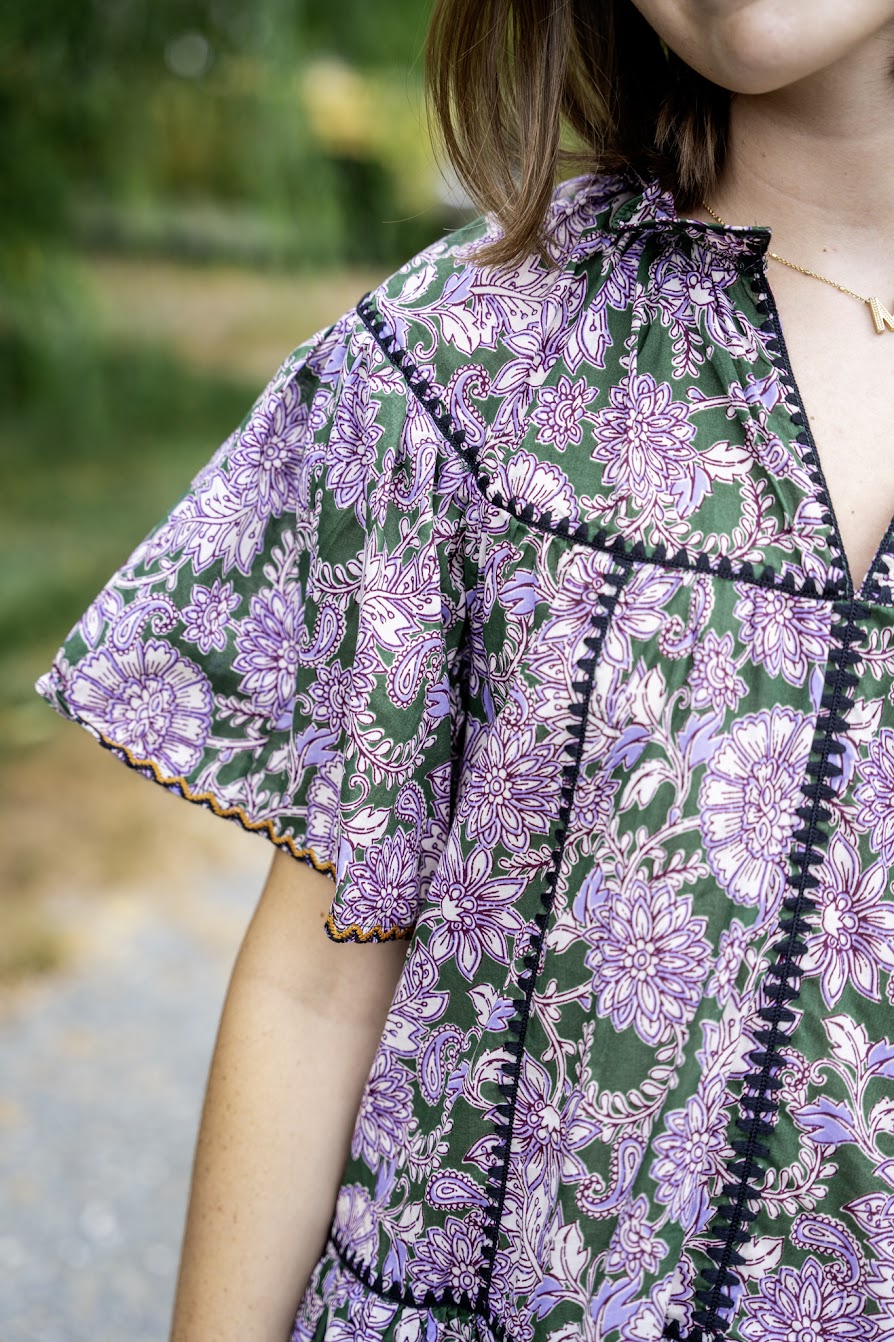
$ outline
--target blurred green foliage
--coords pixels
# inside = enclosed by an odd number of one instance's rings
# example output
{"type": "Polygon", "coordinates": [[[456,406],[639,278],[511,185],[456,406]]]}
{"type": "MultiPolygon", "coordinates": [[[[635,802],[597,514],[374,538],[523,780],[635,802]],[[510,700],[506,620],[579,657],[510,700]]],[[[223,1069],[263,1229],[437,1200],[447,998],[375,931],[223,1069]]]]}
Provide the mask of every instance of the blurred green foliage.
{"type": "Polygon", "coordinates": [[[78,256],[92,250],[163,255],[187,261],[323,268],[355,263],[387,272],[460,220],[448,203],[427,137],[423,110],[421,55],[431,0],[343,0],[330,5],[308,0],[9,0],[0,7],[0,471],[0,726],[10,705],[27,716],[35,707],[29,683],[102,580],[185,486],[191,473],[236,423],[258,389],[193,369],[168,353],[140,345],[137,312],[133,347],[110,347],[97,334],[88,291],[81,283],[78,256]]]}
{"type": "MultiPolygon", "coordinates": [[[[440,229],[436,179],[422,117],[420,57],[430,0],[342,0],[338,5],[274,0],[80,0],[13,0],[0,8],[0,189],[4,261],[28,268],[27,256],[36,239],[83,237],[103,243],[172,245],[191,236],[194,252],[201,250],[201,226],[189,227],[188,205],[240,206],[228,244],[235,256],[247,228],[252,259],[304,261],[391,260],[417,249],[440,229]],[[363,133],[342,134],[352,119],[363,133]]],[[[209,230],[208,253],[227,251],[225,227],[209,230]]]]}

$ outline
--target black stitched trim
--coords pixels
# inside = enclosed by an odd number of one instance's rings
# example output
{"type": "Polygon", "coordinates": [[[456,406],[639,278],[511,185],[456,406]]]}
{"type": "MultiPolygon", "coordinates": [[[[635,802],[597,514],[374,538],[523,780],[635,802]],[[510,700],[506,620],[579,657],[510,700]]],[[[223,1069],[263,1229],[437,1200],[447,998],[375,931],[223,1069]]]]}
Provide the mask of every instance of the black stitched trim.
{"type": "Polygon", "coordinates": [[[505,1327],[491,1316],[489,1310],[482,1308],[465,1292],[458,1296],[449,1291],[438,1292],[428,1289],[420,1298],[396,1282],[386,1286],[382,1271],[374,1272],[349,1250],[340,1243],[335,1230],[331,1227],[328,1239],[341,1264],[373,1294],[386,1301],[416,1310],[439,1308],[445,1308],[469,1315],[473,1320],[481,1320],[486,1324],[498,1342],[514,1342],[505,1327]]]}
{"type": "Polygon", "coordinates": [[[843,576],[843,582],[837,593],[839,599],[852,597],[854,589],[853,582],[824,472],[788,352],[775,299],[767,279],[763,257],[757,257],[745,268],[752,288],[758,313],[765,319],[759,329],[768,337],[763,344],[767,354],[777,371],[785,396],[785,403],[792,422],[798,430],[794,438],[801,450],[801,456],[823,510],[821,520],[830,530],[830,545],[835,561],[843,576]]]}
{"type": "Polygon", "coordinates": [[[490,1294],[508,1181],[512,1138],[525,1043],[534,991],[540,968],[543,948],[564,852],[572,803],[580,771],[584,739],[597,662],[621,592],[633,571],[630,565],[619,565],[603,575],[604,589],[599,593],[600,612],[591,618],[592,634],[585,638],[586,653],[576,662],[581,678],[572,683],[579,696],[568,708],[575,721],[567,727],[571,740],[564,749],[572,758],[564,767],[558,823],[553,835],[554,845],[551,865],[540,894],[542,909],[533,917],[537,930],[523,959],[523,971],[516,980],[522,996],[516,1000],[514,1014],[506,1024],[511,1036],[503,1047],[509,1056],[502,1063],[502,1079],[498,1086],[503,1102],[497,1105],[494,1126],[497,1137],[494,1166],[487,1177],[486,1188],[492,1200],[486,1212],[484,1262],[481,1291],[478,1300],[480,1310],[490,1312],[490,1294]]]}
{"type": "MultiPolygon", "coordinates": [[[[408,353],[397,341],[385,320],[379,316],[370,292],[360,300],[356,310],[361,320],[391,363],[401,374],[410,389],[430,416],[441,435],[468,466],[482,495],[488,503],[508,513],[531,528],[610,555],[620,563],[649,563],[669,570],[700,573],[722,579],[783,591],[789,594],[837,601],[848,595],[847,577],[837,582],[829,580],[821,588],[810,575],[797,579],[791,571],[783,575],[770,564],[757,569],[751,562],[733,564],[727,556],[713,556],[705,552],[691,552],[684,547],[669,555],[663,543],[649,548],[641,540],[628,545],[619,535],[609,539],[607,530],[583,523],[574,528],[567,517],[554,520],[549,509],[537,513],[533,504],[516,498],[504,498],[500,492],[487,493],[493,477],[481,466],[476,447],[467,443],[465,430],[459,427],[445,404],[432,388],[408,353]]],[[[782,375],[785,371],[784,363],[778,366],[782,375]]]]}
{"type": "MultiPolygon", "coordinates": [[[[701,1307],[695,1311],[688,1342],[721,1338],[728,1330],[733,1300],[727,1289],[741,1284],[734,1270],[744,1263],[740,1247],[752,1238],[749,1226],[758,1213],[747,1204],[760,1201],[769,1146],[780,1104],[774,1095],[780,1086],[776,1073],[787,1061],[781,1049],[792,1041],[797,1019],[792,1007],[800,995],[801,962],[808,948],[805,937],[812,927],[806,916],[817,909],[810,892],[820,883],[813,869],[821,865],[830,839],[831,814],[825,805],[836,797],[835,782],[842,772],[839,760],[844,748],[840,738],[847,726],[846,715],[853,705],[853,693],[859,678],[850,670],[859,659],[853,645],[866,637],[866,631],[857,622],[870,614],[865,604],[852,600],[834,606],[837,619],[826,667],[825,686],[802,791],[806,803],[796,811],[803,824],[793,835],[792,870],[786,881],[793,893],[785,898],[778,928],[781,938],[771,947],[777,959],[767,970],[760,990],[768,1004],[757,1013],[767,1026],[754,1031],[759,1047],[747,1055],[755,1070],[745,1076],[740,1108],[743,1112],[734,1124],[742,1136],[731,1141],[736,1156],[727,1163],[728,1181],[723,1184],[723,1202],[715,1214],[723,1223],[719,1243],[705,1249],[717,1267],[702,1269],[702,1284],[694,1294],[701,1307]]],[[[664,1339],[681,1338],[678,1324],[665,1324],[664,1339]]]]}
{"type": "Polygon", "coordinates": [[[891,557],[894,552],[894,519],[893,519],[880,543],[867,574],[862,591],[867,600],[886,605],[894,604],[894,594],[891,589],[892,578],[882,571],[882,561],[891,557]]]}

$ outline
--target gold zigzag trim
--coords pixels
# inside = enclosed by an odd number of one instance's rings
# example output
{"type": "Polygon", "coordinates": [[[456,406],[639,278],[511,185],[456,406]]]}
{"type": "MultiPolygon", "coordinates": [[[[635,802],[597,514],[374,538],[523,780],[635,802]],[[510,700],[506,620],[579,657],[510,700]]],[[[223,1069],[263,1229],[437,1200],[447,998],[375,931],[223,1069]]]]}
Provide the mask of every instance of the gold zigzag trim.
{"type": "Polygon", "coordinates": [[[361,943],[376,942],[382,943],[397,940],[407,940],[411,938],[414,930],[413,926],[407,927],[399,927],[385,930],[378,924],[368,932],[364,932],[358,924],[353,924],[346,928],[341,928],[336,925],[334,917],[331,913],[326,919],[325,928],[328,936],[337,943],[357,942],[361,943]]]}
{"type": "MultiPolygon", "coordinates": [[[[132,768],[149,771],[156,782],[167,787],[176,787],[186,800],[208,807],[220,818],[235,819],[249,832],[265,834],[275,846],[287,849],[294,858],[301,860],[309,858],[312,865],[319,872],[335,876],[335,863],[321,862],[311,847],[298,847],[291,836],[276,833],[272,820],[255,821],[250,819],[239,805],[223,806],[212,792],[194,792],[184,776],[169,776],[162,772],[154,760],[137,758],[127,747],[112,740],[100,732],[96,732],[101,744],[107,749],[121,753],[132,768]]],[[[385,929],[378,925],[365,932],[357,923],[344,928],[338,926],[331,912],[324,925],[328,936],[336,943],[359,942],[382,942],[410,938],[413,927],[385,929]]]]}

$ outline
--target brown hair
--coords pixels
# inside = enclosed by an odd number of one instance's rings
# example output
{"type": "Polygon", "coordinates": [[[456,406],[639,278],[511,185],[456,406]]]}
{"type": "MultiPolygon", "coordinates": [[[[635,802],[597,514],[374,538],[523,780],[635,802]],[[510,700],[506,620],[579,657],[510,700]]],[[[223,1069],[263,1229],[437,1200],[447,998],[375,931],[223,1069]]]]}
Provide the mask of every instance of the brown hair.
{"type": "Polygon", "coordinates": [[[460,180],[477,207],[496,216],[504,235],[478,250],[479,261],[501,266],[543,249],[547,207],[560,172],[632,171],[640,177],[655,177],[674,193],[680,209],[689,209],[714,186],[726,152],[730,94],[696,73],[665,47],[630,0],[435,0],[426,46],[425,65],[430,119],[460,180]]]}

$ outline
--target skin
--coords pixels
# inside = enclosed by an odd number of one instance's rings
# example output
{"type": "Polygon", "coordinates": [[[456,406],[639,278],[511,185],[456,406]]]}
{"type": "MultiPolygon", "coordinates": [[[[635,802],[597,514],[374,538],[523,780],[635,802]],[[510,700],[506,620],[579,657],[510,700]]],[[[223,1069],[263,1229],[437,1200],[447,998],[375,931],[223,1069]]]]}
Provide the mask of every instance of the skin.
{"type": "MultiPolygon", "coordinates": [[[[733,92],[729,152],[724,172],[709,204],[729,223],[770,227],[772,251],[894,308],[894,0],[676,0],[636,0],[638,9],[670,47],[699,72],[733,92]]],[[[861,583],[894,512],[894,456],[888,408],[894,377],[894,333],[876,336],[867,307],[823,284],[769,261],[768,270],[794,372],[818,450],[855,586],[861,583]]],[[[701,208],[695,217],[710,219],[701,208]]]]}
{"type": "Polygon", "coordinates": [[[335,945],[322,928],[335,887],[331,878],[279,851],[235,962],[214,1051],[197,1145],[171,1334],[171,1342],[285,1342],[307,1279],[323,1248],[360,1098],[406,954],[406,941],[374,945],[335,945]]]}

